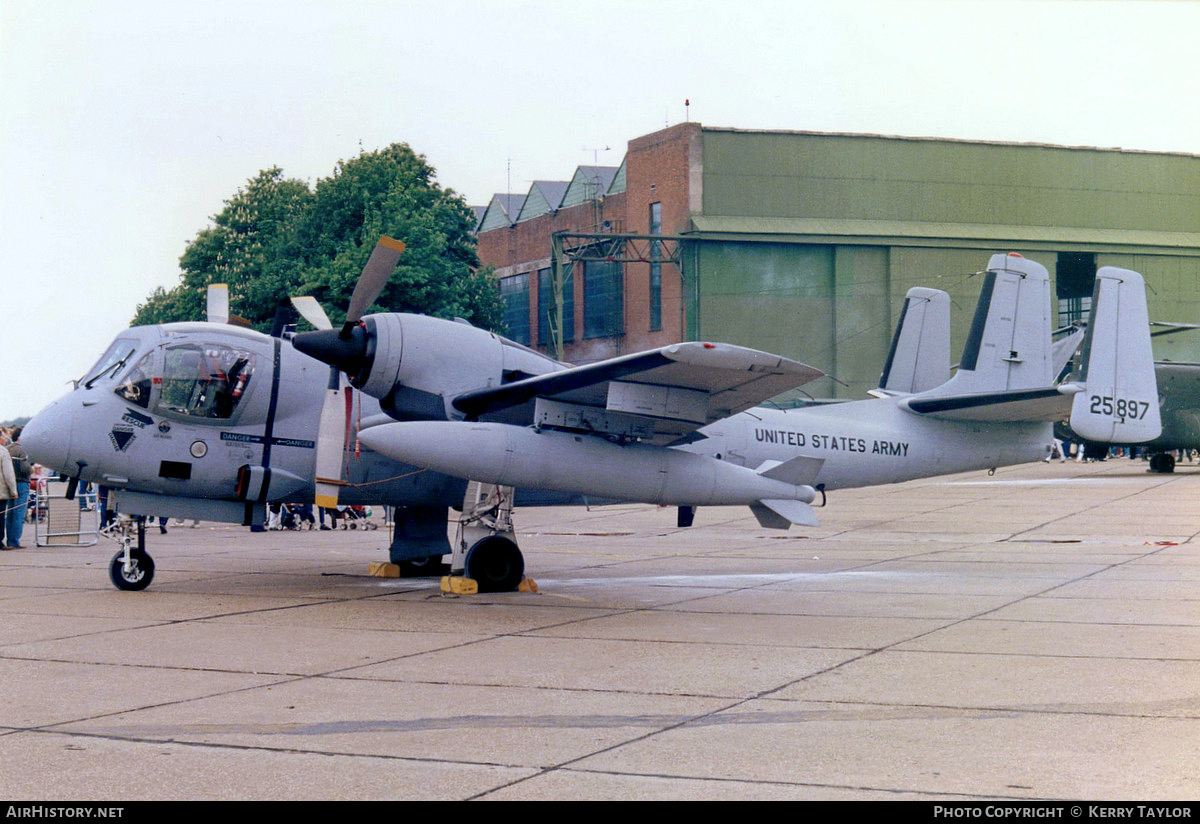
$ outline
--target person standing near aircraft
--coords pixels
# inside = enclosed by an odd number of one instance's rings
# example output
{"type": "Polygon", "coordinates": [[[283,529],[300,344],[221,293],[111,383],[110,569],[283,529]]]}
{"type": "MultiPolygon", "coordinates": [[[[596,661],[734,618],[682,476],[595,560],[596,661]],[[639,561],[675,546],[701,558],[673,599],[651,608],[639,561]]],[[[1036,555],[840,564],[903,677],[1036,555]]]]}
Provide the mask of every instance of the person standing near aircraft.
{"type": "Polygon", "coordinates": [[[17,487],[12,458],[7,448],[9,440],[6,430],[0,430],[0,509],[5,514],[0,519],[0,548],[5,550],[13,548],[7,545],[5,538],[6,528],[10,506],[13,506],[17,496],[17,487]]]}
{"type": "Polygon", "coordinates": [[[12,462],[16,487],[16,496],[6,515],[6,523],[5,532],[6,548],[13,549],[23,548],[19,542],[22,536],[30,485],[30,460],[23,446],[19,443],[23,428],[18,426],[12,432],[7,448],[12,462]]]}

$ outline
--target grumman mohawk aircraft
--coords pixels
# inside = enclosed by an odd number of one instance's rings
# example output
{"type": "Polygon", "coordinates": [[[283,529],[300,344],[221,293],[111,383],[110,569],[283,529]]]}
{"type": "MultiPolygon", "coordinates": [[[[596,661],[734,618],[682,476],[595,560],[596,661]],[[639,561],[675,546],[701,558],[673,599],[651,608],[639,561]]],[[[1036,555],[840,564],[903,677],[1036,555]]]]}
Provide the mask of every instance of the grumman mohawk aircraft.
{"type": "MultiPolygon", "coordinates": [[[[697,506],[747,505],[764,528],[817,524],[811,503],[824,492],[1040,460],[1049,453],[1053,421],[1069,417],[1075,431],[1094,440],[1148,441],[1160,433],[1159,413],[1142,278],[1136,272],[1108,267],[1099,270],[1080,372],[1058,385],[1052,382],[1068,358],[1051,346],[1049,277],[1043,266],[1016,255],[992,256],[958,370],[951,378],[949,296],[935,289],[910,289],[875,398],[787,411],[754,406],[823,374],[797,361],[729,344],[689,342],[573,367],[468,324],[407,313],[363,314],[382,289],[404,245],[384,238],[364,270],[341,331],[333,329],[313,300],[300,299],[296,307],[319,329],[285,340],[230,326],[179,324],[134,328],[120,334],[86,379],[28,423],[22,441],[33,458],[65,476],[109,485],[121,513],[254,522],[268,501],[386,503],[402,507],[391,552],[412,570],[440,566],[441,556],[452,551],[454,567],[487,591],[513,590],[523,578],[524,563],[509,520],[513,487],[577,496],[678,506],[683,527],[697,506]],[[446,540],[446,506],[464,507],[453,551],[446,540]],[[486,497],[462,479],[495,486],[486,497]],[[341,388],[341,372],[360,393],[341,388]]],[[[143,589],[154,572],[140,535],[135,549],[127,535],[109,570],[118,588],[143,589]]],[[[218,299],[210,305],[210,320],[228,312],[218,299]]]]}

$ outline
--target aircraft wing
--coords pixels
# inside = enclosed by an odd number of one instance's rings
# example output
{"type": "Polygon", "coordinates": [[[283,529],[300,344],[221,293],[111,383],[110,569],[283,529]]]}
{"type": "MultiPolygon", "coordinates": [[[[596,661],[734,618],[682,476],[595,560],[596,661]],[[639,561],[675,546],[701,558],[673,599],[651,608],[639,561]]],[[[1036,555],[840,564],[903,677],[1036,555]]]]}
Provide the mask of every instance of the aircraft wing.
{"type": "Polygon", "coordinates": [[[780,356],[729,344],[687,342],[597,362],[460,395],[452,405],[471,419],[502,413],[511,420],[515,411],[527,423],[608,434],[635,436],[644,442],[664,444],[705,425],[737,413],[824,375],[820,370],[780,356]]]}

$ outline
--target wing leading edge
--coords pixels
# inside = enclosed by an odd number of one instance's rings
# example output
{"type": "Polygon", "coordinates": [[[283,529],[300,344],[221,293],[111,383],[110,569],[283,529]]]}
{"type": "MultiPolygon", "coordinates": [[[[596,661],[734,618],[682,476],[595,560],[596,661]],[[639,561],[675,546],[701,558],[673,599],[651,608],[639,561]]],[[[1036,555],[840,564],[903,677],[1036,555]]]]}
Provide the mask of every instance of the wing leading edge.
{"type": "Polygon", "coordinates": [[[537,376],[496,387],[466,393],[454,399],[453,406],[471,420],[520,408],[529,423],[608,434],[631,435],[649,443],[666,443],[703,426],[752,407],[772,397],[823,376],[822,371],[784,357],[730,344],[689,342],[681,343],[537,376]]]}

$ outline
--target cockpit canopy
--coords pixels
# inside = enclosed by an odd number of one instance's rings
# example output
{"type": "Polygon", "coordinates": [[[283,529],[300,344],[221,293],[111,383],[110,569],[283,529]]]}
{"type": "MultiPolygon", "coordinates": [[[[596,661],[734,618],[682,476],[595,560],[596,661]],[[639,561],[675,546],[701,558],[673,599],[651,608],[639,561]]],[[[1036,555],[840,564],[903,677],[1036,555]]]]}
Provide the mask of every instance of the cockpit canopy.
{"type": "Polygon", "coordinates": [[[192,419],[229,420],[235,416],[252,387],[259,357],[247,348],[208,341],[185,341],[165,343],[146,351],[146,341],[130,338],[118,338],[100,359],[82,384],[84,388],[113,383],[115,394],[128,403],[167,417],[192,419]],[[136,357],[131,367],[128,363],[136,357]]]}

